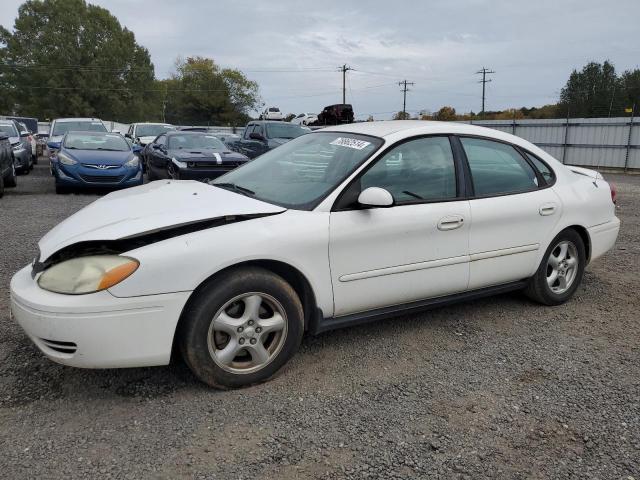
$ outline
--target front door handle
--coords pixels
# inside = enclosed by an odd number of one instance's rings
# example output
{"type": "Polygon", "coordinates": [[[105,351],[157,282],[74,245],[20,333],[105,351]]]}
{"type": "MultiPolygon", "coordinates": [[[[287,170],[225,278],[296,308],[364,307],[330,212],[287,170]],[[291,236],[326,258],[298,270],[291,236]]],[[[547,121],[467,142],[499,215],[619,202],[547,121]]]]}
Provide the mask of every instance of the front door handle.
{"type": "Polygon", "coordinates": [[[548,203],[540,206],[539,210],[539,214],[542,216],[546,216],[553,215],[556,211],[556,204],[552,203],[548,203]]]}
{"type": "Polygon", "coordinates": [[[438,222],[437,226],[438,230],[444,231],[453,230],[462,227],[464,224],[464,218],[459,215],[453,215],[444,217],[438,222]]]}

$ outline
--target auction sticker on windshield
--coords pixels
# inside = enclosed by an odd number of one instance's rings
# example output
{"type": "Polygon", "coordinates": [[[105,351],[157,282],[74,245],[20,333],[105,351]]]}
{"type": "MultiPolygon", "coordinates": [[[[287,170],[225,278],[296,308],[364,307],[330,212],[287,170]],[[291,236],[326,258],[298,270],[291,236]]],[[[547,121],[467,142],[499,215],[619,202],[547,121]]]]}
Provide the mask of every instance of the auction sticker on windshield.
{"type": "Polygon", "coordinates": [[[365,141],[351,138],[339,137],[332,141],[330,144],[340,146],[361,150],[365,148],[372,143],[365,141]]]}

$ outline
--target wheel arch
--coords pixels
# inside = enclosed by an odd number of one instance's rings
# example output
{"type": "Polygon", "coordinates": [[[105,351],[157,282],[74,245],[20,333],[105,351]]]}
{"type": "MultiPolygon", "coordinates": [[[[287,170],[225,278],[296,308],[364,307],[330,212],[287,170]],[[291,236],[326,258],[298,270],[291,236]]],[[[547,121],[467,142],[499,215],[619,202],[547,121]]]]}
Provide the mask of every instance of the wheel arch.
{"type": "Polygon", "coordinates": [[[177,345],[178,333],[182,324],[185,320],[184,313],[187,309],[190,303],[198,294],[206,284],[218,277],[232,270],[244,267],[259,267],[269,271],[281,277],[291,285],[298,295],[303,305],[304,321],[304,328],[305,332],[313,329],[318,319],[322,314],[318,309],[316,301],[316,297],[310,282],[300,270],[288,263],[276,260],[266,259],[254,259],[230,265],[214,273],[202,281],[194,290],[189,297],[183,308],[175,329],[174,334],[171,357],[174,358],[178,351],[177,345]]]}
{"type": "Polygon", "coordinates": [[[565,228],[564,230],[568,230],[571,229],[577,232],[580,236],[583,241],[585,248],[585,255],[587,260],[587,264],[589,263],[591,256],[591,242],[590,237],[588,231],[584,226],[578,225],[572,225],[565,228]]]}

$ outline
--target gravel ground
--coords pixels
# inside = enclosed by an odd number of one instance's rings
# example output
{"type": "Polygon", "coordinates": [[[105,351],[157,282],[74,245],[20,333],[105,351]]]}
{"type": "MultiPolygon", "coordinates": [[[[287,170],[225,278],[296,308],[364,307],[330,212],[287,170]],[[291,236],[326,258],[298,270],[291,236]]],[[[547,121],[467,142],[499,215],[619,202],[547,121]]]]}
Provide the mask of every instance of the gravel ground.
{"type": "Polygon", "coordinates": [[[638,312],[640,308],[640,177],[616,176],[623,227],[616,249],[587,268],[583,285],[569,304],[554,308],[535,305],[516,293],[304,339],[301,351],[280,376],[267,384],[238,391],[218,392],[199,384],[183,364],[145,369],[90,371],[60,366],[44,358],[8,316],[8,287],[11,274],[33,258],[37,240],[59,221],[95,199],[97,195],[56,196],[43,161],[31,175],[19,177],[19,185],[0,200],[0,460],[0,471],[5,478],[286,478],[559,478],[640,479],[640,328],[638,312]]]}

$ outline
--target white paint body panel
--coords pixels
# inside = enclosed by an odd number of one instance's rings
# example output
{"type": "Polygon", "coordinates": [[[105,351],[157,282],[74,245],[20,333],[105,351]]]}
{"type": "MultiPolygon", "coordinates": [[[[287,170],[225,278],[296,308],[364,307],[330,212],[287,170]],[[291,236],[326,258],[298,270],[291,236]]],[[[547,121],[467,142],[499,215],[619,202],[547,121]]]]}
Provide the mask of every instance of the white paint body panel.
{"type": "Polygon", "coordinates": [[[110,240],[122,238],[167,227],[234,215],[279,213],[286,209],[274,205],[262,202],[195,181],[180,181],[160,180],[140,186],[113,192],[93,202],[56,226],[39,241],[41,260],[45,260],[53,253],[66,246],[83,241],[96,240],[110,240]]]}
{"type": "Polygon", "coordinates": [[[469,201],[455,201],[440,203],[411,205],[331,213],[329,250],[335,303],[337,316],[459,292],[466,289],[468,280],[469,201]],[[437,229],[440,219],[455,215],[462,217],[466,221],[460,228],[444,231],[437,229]]]}
{"type": "Polygon", "coordinates": [[[469,290],[523,279],[532,275],[538,267],[537,257],[539,248],[546,249],[550,233],[560,218],[562,212],[560,199],[551,188],[513,195],[470,200],[471,210],[470,249],[471,260],[469,290]],[[549,215],[541,215],[540,210],[545,205],[554,212],[549,215]]]}
{"type": "Polygon", "coordinates": [[[269,215],[174,237],[125,252],[141,262],[137,272],[107,291],[86,295],[59,295],[39,288],[28,267],[16,273],[11,283],[12,313],[31,338],[50,358],[66,364],[87,367],[118,367],[166,364],[169,360],[174,333],[181,312],[192,291],[208,278],[227,267],[253,260],[268,260],[286,263],[299,271],[308,281],[324,317],[338,316],[525,278],[534,272],[551,240],[567,226],[580,226],[588,231],[592,260],[613,247],[619,228],[608,184],[591,171],[575,173],[529,142],[502,132],[469,125],[438,122],[393,121],[362,123],[330,127],[325,130],[370,134],[384,139],[382,148],[340,184],[312,211],[290,210],[197,182],[160,181],[106,195],[53,228],[39,243],[42,261],[66,246],[83,241],[118,239],[197,221],[236,215],[269,215]],[[334,201],[347,184],[388,146],[415,135],[448,134],[479,135],[520,145],[546,161],[557,174],[555,186],[534,192],[484,199],[461,200],[445,203],[419,204],[346,212],[331,212],[334,201]],[[78,343],[78,352],[72,355],[56,353],[41,343],[40,338],[78,343]],[[452,230],[437,229],[442,218],[462,216],[465,224],[452,230]],[[557,205],[553,215],[539,215],[540,208],[551,203],[557,205]]]}

